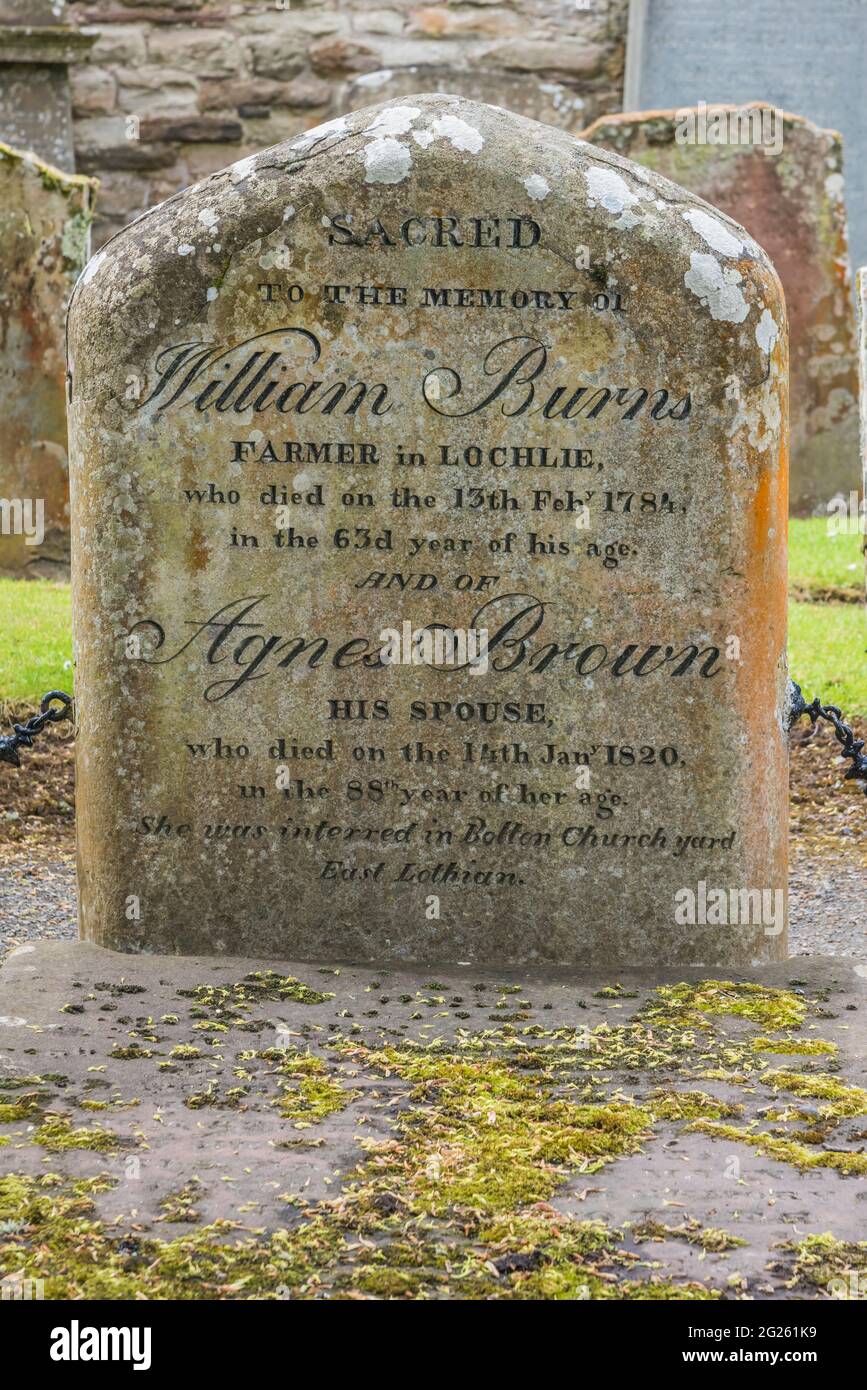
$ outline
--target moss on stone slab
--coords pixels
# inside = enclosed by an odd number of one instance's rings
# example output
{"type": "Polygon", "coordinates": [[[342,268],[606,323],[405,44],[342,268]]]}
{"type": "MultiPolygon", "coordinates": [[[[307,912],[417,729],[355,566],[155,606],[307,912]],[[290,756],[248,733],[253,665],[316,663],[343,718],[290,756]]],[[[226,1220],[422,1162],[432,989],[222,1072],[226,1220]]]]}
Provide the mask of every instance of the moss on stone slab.
{"type": "Polygon", "coordinates": [[[826,1118],[842,1119],[867,1113],[867,1090],[849,1085],[832,1075],[815,1073],[798,1073],[781,1070],[764,1073],[761,1080],[776,1091],[785,1090],[800,1098],[813,1098],[831,1102],[820,1109],[820,1114],[826,1118]]]}
{"type": "Polygon", "coordinates": [[[68,1116],[49,1113],[45,1115],[39,1127],[33,1135],[33,1142],[51,1152],[59,1152],[72,1149],[87,1149],[99,1152],[115,1152],[120,1144],[119,1136],[108,1130],[98,1127],[74,1129],[68,1116]]]}
{"type": "Polygon", "coordinates": [[[688,1126],[691,1130],[735,1142],[740,1142],[754,1147],[764,1154],[804,1170],[825,1167],[837,1170],[843,1174],[852,1176],[867,1174],[867,1154],[836,1150],[812,1150],[794,1139],[775,1136],[765,1132],[756,1132],[710,1120],[699,1120],[688,1126]]]}
{"type": "Polygon", "coordinates": [[[799,1241],[787,1243],[782,1247],[795,1255],[792,1277],[788,1284],[789,1289],[805,1285],[827,1291],[831,1296],[846,1299],[867,1299],[867,1241],[851,1242],[839,1240],[829,1233],[809,1235],[799,1241]]]}

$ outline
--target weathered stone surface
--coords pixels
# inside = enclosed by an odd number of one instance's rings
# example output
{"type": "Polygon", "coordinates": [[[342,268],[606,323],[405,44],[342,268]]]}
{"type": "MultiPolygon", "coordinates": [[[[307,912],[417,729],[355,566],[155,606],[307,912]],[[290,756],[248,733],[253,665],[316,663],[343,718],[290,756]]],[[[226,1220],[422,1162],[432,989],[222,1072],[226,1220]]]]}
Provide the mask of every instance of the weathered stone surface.
{"type": "Polygon", "coordinates": [[[0,302],[0,495],[5,509],[0,522],[0,573],[8,575],[48,575],[69,564],[69,495],[66,439],[64,317],[74,282],[86,260],[95,184],[90,179],[64,174],[26,154],[0,144],[0,264],[3,268],[0,302]],[[39,543],[37,506],[43,505],[44,537],[39,543]]]}
{"type": "Polygon", "coordinates": [[[422,92],[450,94],[502,107],[541,122],[576,133],[586,124],[587,102],[573,88],[537,74],[508,71],[496,67],[456,70],[441,65],[414,65],[407,68],[387,68],[364,74],[347,83],[345,93],[340,93],[339,104],[342,109],[352,110],[372,101],[382,102],[422,92]]]}
{"type": "Polygon", "coordinates": [[[779,113],[757,102],[745,108],[725,107],[630,114],[599,119],[581,136],[592,143],[613,150],[692,190],[745,226],[770,257],[784,286],[790,333],[790,510],[798,514],[822,511],[833,496],[858,485],[858,385],[856,339],[843,184],[843,152],[840,136],[800,117],[779,113]],[[720,142],[698,139],[707,131],[724,138],[720,142]]]}
{"type": "Polygon", "coordinates": [[[13,952],[0,971],[0,1103],[4,1105],[0,1174],[12,1175],[0,1248],[5,1268],[45,1275],[44,1298],[169,1297],[202,1298],[602,1298],[856,1299],[863,1290],[863,1241],[867,1239],[863,1139],[867,1078],[865,967],[832,959],[803,959],[750,972],[746,983],[709,981],[692,972],[574,973],[341,968],[282,961],[124,957],[94,946],[39,943],[13,952]],[[27,1195],[52,1172],[51,1211],[37,1224],[27,1220],[27,1195]],[[87,1259],[81,1258],[80,1221],[89,1219],[87,1259]]]}
{"type": "Polygon", "coordinates": [[[796,112],[825,127],[842,133],[846,156],[846,197],[854,265],[867,261],[867,105],[864,101],[863,9],[858,0],[825,0],[820,4],[799,5],[795,12],[789,0],[729,0],[722,6],[714,0],[632,0],[624,96],[621,109],[632,111],[693,106],[699,103],[746,103],[762,100],[785,112],[796,112]]]}
{"type": "Polygon", "coordinates": [[[92,42],[75,28],[68,26],[65,0],[0,0],[0,134],[6,145],[33,153],[53,166],[66,170],[74,170],[72,126],[68,65],[84,58],[92,42]]]}
{"type": "Polygon", "coordinates": [[[77,677],[80,918],[86,938],[131,950],[247,952],[471,962],[735,962],[786,954],[782,908],[766,925],[677,924],[675,893],[785,889],[785,327],[780,286],[764,253],[739,226],[651,172],[512,114],[452,98],[419,96],[340,119],[237,164],[142,219],[92,260],[75,293],[70,319],[77,677]],[[488,631],[488,670],[382,662],[383,634],[404,624],[488,631]]]}

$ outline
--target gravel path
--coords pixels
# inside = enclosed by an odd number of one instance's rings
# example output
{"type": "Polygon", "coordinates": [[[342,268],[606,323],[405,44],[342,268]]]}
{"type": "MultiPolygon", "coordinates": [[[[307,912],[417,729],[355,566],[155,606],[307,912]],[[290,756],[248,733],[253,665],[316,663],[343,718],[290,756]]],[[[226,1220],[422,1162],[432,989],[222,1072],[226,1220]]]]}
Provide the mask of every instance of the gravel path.
{"type": "MultiPolygon", "coordinates": [[[[867,959],[867,872],[858,858],[848,860],[839,853],[827,860],[805,857],[802,853],[794,857],[790,874],[790,955],[824,954],[867,959]]],[[[42,939],[55,940],[74,938],[77,933],[74,854],[55,845],[27,849],[23,847],[7,848],[0,866],[0,956],[19,944],[42,939]]]]}

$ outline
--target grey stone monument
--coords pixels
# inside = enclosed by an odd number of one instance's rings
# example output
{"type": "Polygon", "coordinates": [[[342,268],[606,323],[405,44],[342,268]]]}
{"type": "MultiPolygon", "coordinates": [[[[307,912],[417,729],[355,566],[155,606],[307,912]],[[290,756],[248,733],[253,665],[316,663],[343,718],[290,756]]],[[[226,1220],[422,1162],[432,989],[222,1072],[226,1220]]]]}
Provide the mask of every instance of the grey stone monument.
{"type": "Polygon", "coordinates": [[[852,259],[855,266],[867,262],[867,102],[864,95],[867,66],[867,6],[863,0],[824,0],[820,6],[809,0],[729,0],[723,5],[710,0],[631,0],[624,95],[625,112],[694,105],[700,102],[737,104],[760,100],[803,115],[819,125],[837,129],[843,134],[852,259]]]}
{"type": "Polygon", "coordinates": [[[0,139],[16,149],[31,151],[44,161],[64,171],[74,171],[73,135],[68,70],[69,63],[80,61],[94,41],[94,37],[83,34],[65,23],[66,0],[0,0],[0,139]]]}

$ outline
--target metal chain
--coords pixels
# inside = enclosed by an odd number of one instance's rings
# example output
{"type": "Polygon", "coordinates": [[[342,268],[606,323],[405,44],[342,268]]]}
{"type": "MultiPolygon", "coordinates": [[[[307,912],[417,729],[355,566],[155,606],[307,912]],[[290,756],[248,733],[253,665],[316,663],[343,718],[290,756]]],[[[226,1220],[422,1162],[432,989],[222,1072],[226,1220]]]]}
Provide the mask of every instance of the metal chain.
{"type": "Polygon", "coordinates": [[[72,710],[73,702],[72,697],[63,692],[54,690],[44,695],[40,703],[40,713],[33,716],[23,724],[13,724],[14,734],[0,737],[0,763],[5,762],[20,767],[19,747],[32,747],[35,735],[41,732],[47,723],[54,723],[73,718],[72,710]],[[60,702],[60,708],[53,708],[55,702],[60,702]]]}
{"type": "Polygon", "coordinates": [[[865,741],[856,738],[854,731],[843,719],[841,710],[833,705],[823,706],[817,696],[809,705],[805,700],[800,687],[795,681],[790,681],[791,704],[788,728],[792,728],[795,722],[805,714],[811,719],[811,737],[819,719],[825,719],[833,725],[835,736],[841,747],[841,755],[852,760],[852,767],[844,774],[844,780],[863,780],[863,792],[867,795],[867,757],[863,752],[865,741]]]}

